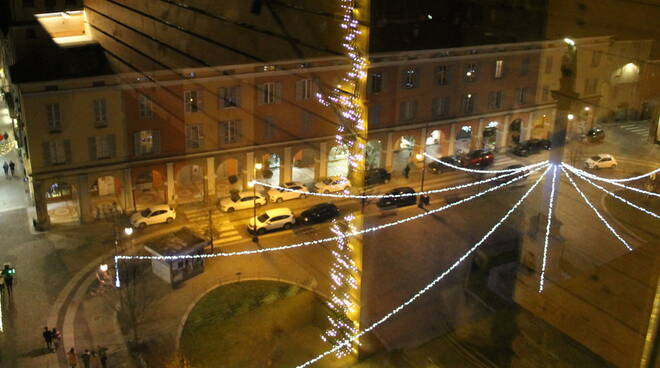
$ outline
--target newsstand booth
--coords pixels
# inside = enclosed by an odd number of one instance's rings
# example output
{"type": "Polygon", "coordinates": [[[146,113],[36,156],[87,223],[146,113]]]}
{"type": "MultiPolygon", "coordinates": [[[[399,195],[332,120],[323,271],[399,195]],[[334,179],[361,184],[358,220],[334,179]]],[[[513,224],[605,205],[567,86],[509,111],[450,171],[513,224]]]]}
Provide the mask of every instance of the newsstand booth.
{"type": "MultiPolygon", "coordinates": [[[[210,241],[202,238],[194,232],[186,227],[175,232],[170,233],[145,243],[145,249],[151,254],[155,256],[199,255],[204,254],[204,248],[210,245],[210,241]]],[[[194,258],[192,259],[176,259],[172,260],[164,259],[152,259],[152,270],[155,275],[169,283],[174,287],[178,286],[182,282],[204,272],[204,258],[194,258]]]]}

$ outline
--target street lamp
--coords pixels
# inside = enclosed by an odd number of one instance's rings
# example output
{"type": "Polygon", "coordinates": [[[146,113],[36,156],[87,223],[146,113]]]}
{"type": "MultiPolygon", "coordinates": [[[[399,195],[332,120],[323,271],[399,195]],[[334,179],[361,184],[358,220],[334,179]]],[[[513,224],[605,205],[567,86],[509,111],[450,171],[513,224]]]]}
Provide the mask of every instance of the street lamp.
{"type": "Polygon", "coordinates": [[[256,175],[257,171],[262,169],[262,167],[263,167],[261,163],[257,163],[254,165],[252,185],[253,191],[253,210],[254,234],[252,239],[254,243],[258,243],[259,242],[257,229],[256,226],[256,209],[257,205],[256,200],[256,175]]]}

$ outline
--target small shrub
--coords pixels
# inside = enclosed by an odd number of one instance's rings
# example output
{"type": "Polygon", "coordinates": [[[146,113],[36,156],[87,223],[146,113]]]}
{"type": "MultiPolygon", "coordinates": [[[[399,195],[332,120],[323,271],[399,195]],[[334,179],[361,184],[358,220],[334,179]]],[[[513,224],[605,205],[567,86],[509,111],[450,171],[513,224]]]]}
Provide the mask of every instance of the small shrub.
{"type": "Polygon", "coordinates": [[[238,181],[238,177],[236,175],[232,175],[228,177],[228,180],[230,184],[234,184],[238,181]]]}
{"type": "Polygon", "coordinates": [[[272,292],[267,295],[261,300],[261,304],[264,305],[271,304],[278,300],[280,296],[279,297],[279,293],[275,292],[272,292]]]}

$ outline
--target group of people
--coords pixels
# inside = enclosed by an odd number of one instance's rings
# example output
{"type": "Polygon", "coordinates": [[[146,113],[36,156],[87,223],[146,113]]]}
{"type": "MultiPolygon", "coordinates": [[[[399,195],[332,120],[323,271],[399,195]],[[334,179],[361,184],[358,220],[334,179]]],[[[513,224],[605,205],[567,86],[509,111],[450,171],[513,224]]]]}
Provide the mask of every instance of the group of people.
{"type": "Polygon", "coordinates": [[[45,326],[42,335],[45,341],[48,352],[56,352],[60,344],[62,337],[61,333],[54,327],[52,330],[45,326]]]}
{"type": "Polygon", "coordinates": [[[10,160],[9,162],[5,161],[3,165],[4,172],[6,177],[8,177],[10,173],[13,178],[15,175],[15,164],[14,162],[10,160]]]}
{"type": "Polygon", "coordinates": [[[67,360],[69,367],[73,368],[77,367],[79,359],[83,364],[83,368],[107,368],[107,351],[108,349],[99,345],[96,350],[85,349],[83,353],[78,355],[73,347],[71,348],[67,354],[67,360]]]}

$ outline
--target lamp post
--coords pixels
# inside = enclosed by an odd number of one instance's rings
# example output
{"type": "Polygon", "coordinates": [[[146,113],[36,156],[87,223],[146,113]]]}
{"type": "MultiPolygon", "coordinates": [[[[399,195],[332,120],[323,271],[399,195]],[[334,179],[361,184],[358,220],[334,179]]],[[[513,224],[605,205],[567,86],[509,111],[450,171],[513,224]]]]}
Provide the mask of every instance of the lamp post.
{"type": "MultiPolygon", "coordinates": [[[[132,239],[131,235],[133,234],[133,228],[131,227],[125,227],[124,230],[124,234],[129,237],[131,237],[131,241],[132,243],[132,239]]],[[[115,248],[115,253],[117,253],[116,249],[115,248]]]]}
{"type": "Polygon", "coordinates": [[[261,163],[256,163],[254,166],[253,175],[253,179],[251,183],[253,190],[253,208],[254,234],[252,239],[254,243],[258,243],[259,241],[258,234],[256,226],[256,210],[257,206],[256,199],[256,175],[257,171],[262,169],[262,167],[263,167],[261,163]]]}
{"type": "MultiPolygon", "coordinates": [[[[425,178],[426,166],[425,154],[423,153],[419,153],[415,156],[417,160],[422,162],[422,167],[423,165],[422,172],[420,189],[420,193],[424,191],[424,182],[425,178]]],[[[428,204],[429,199],[427,195],[420,195],[419,198],[418,207],[423,209],[426,204],[428,204]]]]}

